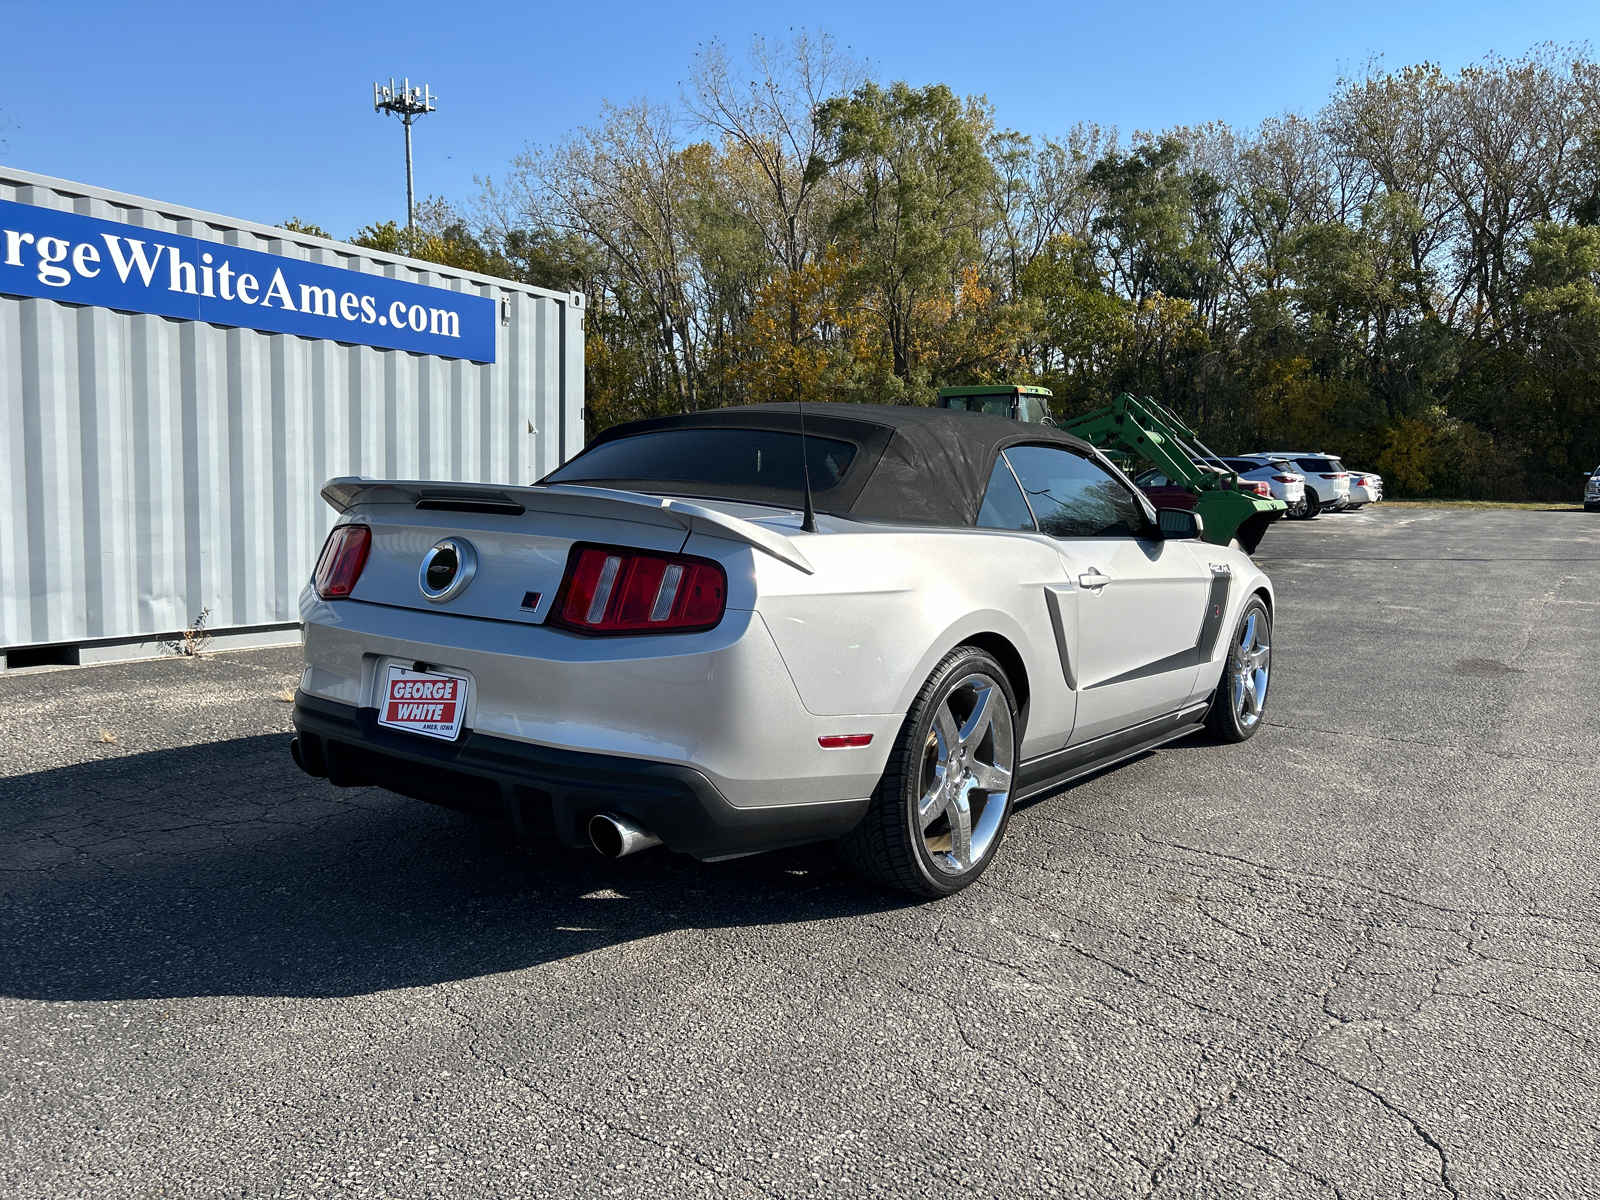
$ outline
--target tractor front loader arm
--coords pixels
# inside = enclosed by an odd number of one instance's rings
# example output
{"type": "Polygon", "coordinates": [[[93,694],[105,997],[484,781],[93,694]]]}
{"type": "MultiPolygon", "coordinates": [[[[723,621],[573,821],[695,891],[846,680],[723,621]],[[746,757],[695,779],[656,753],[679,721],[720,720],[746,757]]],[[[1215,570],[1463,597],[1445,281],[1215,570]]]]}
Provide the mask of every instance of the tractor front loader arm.
{"type": "Polygon", "coordinates": [[[1237,489],[1238,475],[1227,468],[1176,415],[1148,397],[1142,401],[1123,393],[1108,405],[1058,425],[1100,449],[1116,451],[1141,458],[1196,496],[1195,511],[1202,518],[1204,540],[1224,546],[1236,540],[1247,553],[1253,553],[1271,522],[1284,515],[1286,504],[1237,489]],[[1217,468],[1205,469],[1199,464],[1204,456],[1218,461],[1217,468]]]}

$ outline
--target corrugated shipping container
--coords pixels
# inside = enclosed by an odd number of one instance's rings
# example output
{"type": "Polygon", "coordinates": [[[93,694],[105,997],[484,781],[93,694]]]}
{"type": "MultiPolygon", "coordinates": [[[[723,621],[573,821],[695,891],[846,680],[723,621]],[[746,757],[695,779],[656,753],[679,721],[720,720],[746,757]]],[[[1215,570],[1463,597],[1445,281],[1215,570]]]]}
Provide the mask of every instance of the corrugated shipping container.
{"type": "Polygon", "coordinates": [[[208,607],[213,630],[281,626],[298,621],[297,598],[335,515],[317,494],[325,480],[340,474],[518,484],[539,478],[582,449],[583,299],[25,172],[0,169],[0,198],[493,298],[501,304],[494,364],[24,297],[0,295],[0,504],[0,648],[156,638],[180,631],[208,607]]]}

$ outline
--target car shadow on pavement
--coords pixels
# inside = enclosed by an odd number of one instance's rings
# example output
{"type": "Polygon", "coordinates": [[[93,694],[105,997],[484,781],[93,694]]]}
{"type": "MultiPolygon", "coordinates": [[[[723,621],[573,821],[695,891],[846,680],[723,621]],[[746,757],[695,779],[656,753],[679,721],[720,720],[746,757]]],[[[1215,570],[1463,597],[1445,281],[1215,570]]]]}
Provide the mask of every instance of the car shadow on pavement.
{"type": "Polygon", "coordinates": [[[829,847],[805,847],[711,865],[657,848],[623,860],[515,840],[508,829],[376,789],[340,789],[302,775],[289,761],[286,736],[276,735],[134,754],[0,780],[0,888],[0,995],[41,1000],[108,1000],[205,995],[346,996],[505,972],[675,930],[808,922],[904,907],[906,899],[863,885],[842,867],[829,847]]]}

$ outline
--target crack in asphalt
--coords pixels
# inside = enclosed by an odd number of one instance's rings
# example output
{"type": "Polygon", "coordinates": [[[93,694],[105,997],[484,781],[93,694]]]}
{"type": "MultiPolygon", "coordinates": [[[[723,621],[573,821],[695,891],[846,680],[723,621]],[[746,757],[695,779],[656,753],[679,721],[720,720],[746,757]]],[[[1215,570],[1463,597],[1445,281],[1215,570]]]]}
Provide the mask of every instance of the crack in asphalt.
{"type": "Polygon", "coordinates": [[[1438,1172],[1441,1185],[1453,1197],[1459,1197],[1460,1193],[1450,1174],[1448,1154],[1443,1144],[1437,1139],[1415,1118],[1395,1104],[1377,1090],[1348,1077],[1328,1066],[1302,1054],[1300,1059],[1343,1083],[1368,1095],[1386,1110],[1402,1120],[1422,1143],[1428,1147],[1438,1159],[1438,1172]]]}
{"type": "Polygon", "coordinates": [[[1280,1154],[1269,1147],[1230,1131],[1223,1131],[1223,1135],[1258,1152],[1267,1157],[1282,1164],[1294,1173],[1306,1177],[1325,1190],[1332,1192],[1336,1200],[1344,1200],[1344,1194],[1335,1181],[1318,1174],[1280,1154]]]}
{"type": "Polygon", "coordinates": [[[1345,729],[1334,729],[1274,720],[1262,722],[1268,727],[1369,741],[1450,751],[1466,757],[1487,757],[1512,762],[1534,762],[1544,765],[1564,765],[1589,768],[1594,765],[1592,761],[1560,758],[1544,755],[1528,755],[1508,751],[1413,738],[1405,738],[1345,729]]]}
{"type": "Polygon", "coordinates": [[[1491,917],[1547,920],[1559,923],[1600,926],[1600,917],[1583,917],[1571,914],[1553,914],[1541,912],[1507,912],[1503,910],[1460,908],[1423,900],[1415,896],[1338,876],[1314,871],[1309,868],[1267,863],[1220,851],[1159,839],[1138,830],[1127,831],[1149,843],[1178,851],[1235,862],[1253,869],[1290,877],[1318,880],[1379,895],[1408,904],[1438,912],[1475,918],[1491,917]]]}
{"type": "Polygon", "coordinates": [[[1517,587],[1457,556],[1420,591],[1384,561],[1346,570],[1337,525],[1310,538],[1331,552],[1314,590],[1281,579],[1281,712],[1245,752],[1186,743],[1019,809],[1005,853],[977,886],[932,906],[908,905],[863,888],[815,849],[709,867],[660,852],[604,867],[537,849],[508,854],[481,827],[375,789],[339,790],[293,773],[275,738],[286,722],[258,670],[235,697],[220,672],[155,665],[45,680],[0,677],[13,713],[51,702],[0,755],[0,937],[18,953],[0,960],[0,1058],[0,1193],[359,1194],[803,1194],[847,1197],[1238,1194],[1250,1187],[1346,1196],[1580,1194],[1587,1161],[1569,1114],[1592,1110],[1600,949],[1593,831],[1584,799],[1600,777],[1580,715],[1600,663],[1600,608],[1564,598],[1600,583],[1600,571],[1522,569],[1517,587]],[[1449,675],[1457,640],[1526,668],[1519,703],[1492,727],[1503,687],[1449,675]],[[1320,712],[1387,714],[1404,716],[1368,733],[1321,727],[1320,712]],[[91,703],[124,742],[95,744],[91,703]],[[602,921],[585,899],[607,887],[620,894],[602,921]],[[1532,1130],[1564,1120],[1554,1152],[1532,1130]]]}

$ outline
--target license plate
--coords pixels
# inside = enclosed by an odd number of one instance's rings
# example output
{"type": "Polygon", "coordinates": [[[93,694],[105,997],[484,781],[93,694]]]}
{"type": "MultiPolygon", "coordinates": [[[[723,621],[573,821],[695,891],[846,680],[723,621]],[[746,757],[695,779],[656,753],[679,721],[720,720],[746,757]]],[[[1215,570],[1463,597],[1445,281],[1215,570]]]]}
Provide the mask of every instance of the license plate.
{"type": "Polygon", "coordinates": [[[379,725],[446,740],[453,740],[459,735],[467,704],[469,681],[462,677],[430,672],[419,672],[390,664],[384,690],[380,698],[378,721],[379,725]]]}

